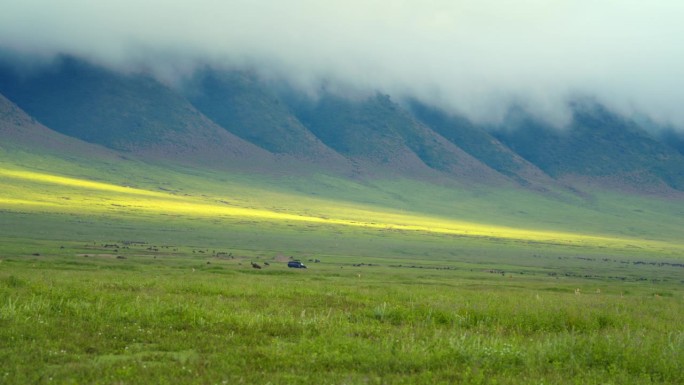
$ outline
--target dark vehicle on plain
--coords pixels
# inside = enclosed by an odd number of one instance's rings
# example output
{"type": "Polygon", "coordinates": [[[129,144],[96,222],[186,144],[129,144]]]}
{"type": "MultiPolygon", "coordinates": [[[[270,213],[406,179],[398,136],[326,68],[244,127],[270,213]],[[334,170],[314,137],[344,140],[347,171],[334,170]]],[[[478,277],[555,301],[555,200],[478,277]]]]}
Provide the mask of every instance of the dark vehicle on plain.
{"type": "Polygon", "coordinates": [[[288,267],[291,268],[307,268],[307,266],[299,261],[291,261],[289,262],[288,263],[288,267]]]}

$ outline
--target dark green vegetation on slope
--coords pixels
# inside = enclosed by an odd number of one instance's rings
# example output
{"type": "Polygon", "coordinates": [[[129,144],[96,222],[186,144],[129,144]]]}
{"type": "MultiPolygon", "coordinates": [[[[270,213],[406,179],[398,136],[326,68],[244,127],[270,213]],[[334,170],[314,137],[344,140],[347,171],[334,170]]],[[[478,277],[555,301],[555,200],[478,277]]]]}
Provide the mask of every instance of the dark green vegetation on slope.
{"type": "Polygon", "coordinates": [[[341,161],[341,157],[328,148],[305,127],[301,123],[292,113],[288,107],[253,74],[240,71],[220,72],[207,68],[197,73],[185,86],[188,99],[204,114],[218,124],[246,140],[276,154],[288,154],[323,161],[341,161]]]}
{"type": "Polygon", "coordinates": [[[331,95],[326,95],[309,106],[300,106],[298,113],[301,119],[323,142],[343,155],[360,158],[381,164],[390,165],[399,170],[413,171],[420,170],[420,166],[428,166],[421,172],[427,172],[430,168],[446,172],[453,171],[461,161],[459,150],[443,139],[421,125],[386,96],[380,95],[358,101],[349,100],[331,95]]]}
{"type": "Polygon", "coordinates": [[[33,118],[51,129],[75,138],[123,152],[148,153],[164,158],[174,158],[209,159],[219,163],[238,157],[266,157],[266,152],[224,130],[197,111],[187,100],[147,74],[122,74],[102,68],[72,57],[57,57],[53,65],[43,71],[24,75],[7,63],[0,62],[0,92],[33,118]]]}
{"type": "Polygon", "coordinates": [[[545,176],[542,171],[524,159],[498,140],[489,132],[460,116],[450,116],[444,112],[415,101],[410,103],[410,111],[420,120],[444,137],[493,169],[523,185],[527,186],[534,182],[553,183],[551,179],[545,176]]]}
{"type": "Polygon", "coordinates": [[[646,132],[634,122],[619,116],[594,103],[575,103],[573,121],[571,125],[563,130],[552,130],[534,119],[519,113],[513,114],[511,126],[497,133],[497,137],[526,159],[553,177],[561,177],[565,175],[601,178],[613,181],[613,187],[619,188],[621,182],[628,188],[658,189],[661,183],[680,190],[684,187],[684,162],[680,153],[646,132]]]}

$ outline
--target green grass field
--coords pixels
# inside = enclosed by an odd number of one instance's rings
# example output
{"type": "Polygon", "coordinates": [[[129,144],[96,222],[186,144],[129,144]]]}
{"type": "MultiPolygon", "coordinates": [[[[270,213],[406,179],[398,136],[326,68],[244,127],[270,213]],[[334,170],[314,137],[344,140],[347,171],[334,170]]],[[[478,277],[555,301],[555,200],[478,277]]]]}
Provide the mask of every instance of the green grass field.
{"type": "Polygon", "coordinates": [[[559,191],[545,197],[520,190],[420,183],[404,180],[350,181],[324,175],[305,176],[254,175],[145,164],[130,159],[108,162],[25,153],[16,149],[2,149],[0,159],[0,384],[38,383],[359,384],[471,383],[476,384],[684,384],[684,276],[683,207],[679,201],[597,192],[590,199],[559,191]],[[288,269],[285,263],[292,257],[306,262],[309,269],[288,269]]]}

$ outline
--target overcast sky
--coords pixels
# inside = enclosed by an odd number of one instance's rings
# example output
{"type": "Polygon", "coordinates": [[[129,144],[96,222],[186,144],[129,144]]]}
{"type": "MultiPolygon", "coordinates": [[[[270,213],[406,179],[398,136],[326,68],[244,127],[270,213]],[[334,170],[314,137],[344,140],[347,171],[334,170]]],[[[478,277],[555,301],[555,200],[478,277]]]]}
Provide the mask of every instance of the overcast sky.
{"type": "Polygon", "coordinates": [[[345,90],[378,90],[399,98],[410,95],[481,121],[497,121],[512,102],[522,105],[534,113],[560,125],[567,117],[566,102],[573,97],[590,96],[624,113],[645,113],[657,120],[684,128],[684,1],[678,0],[388,0],[115,0],[0,0],[0,47],[39,54],[71,53],[126,70],[148,65],[167,80],[190,71],[196,63],[207,62],[217,66],[256,66],[268,76],[283,76],[302,87],[315,90],[322,81],[345,90]]]}

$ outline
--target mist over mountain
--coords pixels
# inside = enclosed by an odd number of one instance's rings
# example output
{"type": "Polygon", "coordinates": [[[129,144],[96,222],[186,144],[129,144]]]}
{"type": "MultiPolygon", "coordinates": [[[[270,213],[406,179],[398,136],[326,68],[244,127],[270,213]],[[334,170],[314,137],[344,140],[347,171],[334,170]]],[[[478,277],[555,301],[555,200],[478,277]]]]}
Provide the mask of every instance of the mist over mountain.
{"type": "Polygon", "coordinates": [[[219,69],[250,69],[265,78],[285,80],[306,94],[317,96],[324,85],[326,91],[345,96],[373,96],[377,91],[397,99],[412,98],[480,124],[501,124],[512,105],[520,106],[537,119],[560,128],[571,123],[573,114],[568,103],[579,97],[592,97],[612,111],[624,116],[647,115],[660,125],[671,125],[680,131],[684,126],[684,111],[679,107],[684,97],[684,52],[678,38],[684,34],[684,4],[672,0],[653,2],[600,0],[586,3],[566,0],[502,2],[466,0],[452,1],[433,0],[392,2],[287,0],[275,2],[211,1],[180,2],[148,1],[103,1],[97,2],[36,0],[6,2],[0,15],[0,48],[30,56],[42,63],[59,54],[75,55],[95,64],[125,72],[147,71],[166,84],[176,84],[206,64],[219,69]]]}
{"type": "MultiPolygon", "coordinates": [[[[257,72],[204,66],[173,86],[161,82],[149,72],[121,72],[77,57],[62,55],[46,64],[22,72],[21,60],[6,56],[0,63],[0,94],[7,98],[6,103],[36,122],[34,138],[50,136],[51,131],[119,153],[178,163],[199,164],[214,168],[229,167],[245,170],[276,170],[280,173],[299,172],[327,172],[354,178],[398,177],[526,188],[539,192],[558,190],[578,191],[591,187],[660,194],[684,190],[684,158],[680,133],[670,127],[654,130],[654,121],[646,124],[611,110],[592,98],[579,99],[567,105],[573,116],[562,130],[522,107],[511,107],[499,123],[478,123],[463,115],[412,99],[407,101],[384,93],[346,95],[323,89],[313,95],[289,84],[262,77],[257,72]]],[[[3,124],[12,126],[15,114],[3,114],[3,124]]],[[[4,130],[3,139],[15,137],[11,130],[4,130]]]]}
{"type": "Polygon", "coordinates": [[[506,122],[494,135],[515,152],[554,178],[580,178],[610,184],[615,183],[621,187],[644,189],[658,188],[658,184],[663,183],[670,187],[681,190],[684,186],[684,163],[680,153],[673,149],[663,137],[652,134],[632,120],[619,115],[590,100],[577,102],[572,105],[573,116],[572,123],[563,130],[555,130],[521,111],[512,111],[506,122]]]}
{"type": "Polygon", "coordinates": [[[204,116],[177,92],[160,83],[154,78],[143,73],[127,74],[116,72],[70,56],[60,56],[49,66],[40,71],[25,73],[18,72],[16,63],[6,62],[0,63],[0,92],[43,125],[62,134],[115,150],[165,158],[192,159],[206,163],[216,163],[239,158],[267,158],[269,153],[229,133],[204,116]]]}
{"type": "Polygon", "coordinates": [[[258,167],[289,172],[314,169],[353,177],[396,176],[454,180],[528,188],[540,191],[595,185],[607,188],[657,192],[684,189],[684,111],[684,55],[677,37],[684,35],[684,4],[670,0],[654,3],[600,0],[587,4],[563,0],[517,2],[513,4],[475,0],[405,2],[287,0],[280,2],[221,2],[201,0],[192,3],[153,1],[84,2],[69,0],[58,3],[38,0],[6,3],[0,16],[0,94],[46,129],[120,153],[213,166],[258,167]]]}

